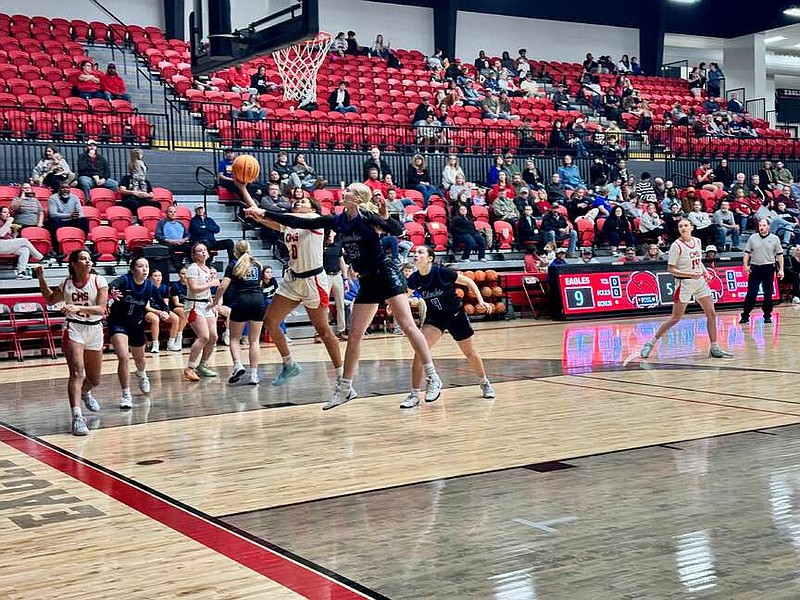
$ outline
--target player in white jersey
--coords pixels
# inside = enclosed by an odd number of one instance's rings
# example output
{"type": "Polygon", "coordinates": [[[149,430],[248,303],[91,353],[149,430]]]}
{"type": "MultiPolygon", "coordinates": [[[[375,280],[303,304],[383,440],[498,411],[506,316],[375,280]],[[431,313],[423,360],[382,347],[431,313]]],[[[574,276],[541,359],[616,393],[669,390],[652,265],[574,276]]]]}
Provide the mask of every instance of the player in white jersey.
{"type": "Polygon", "coordinates": [[[69,276],[56,289],[51,289],[45,281],[42,267],[37,267],[35,271],[44,300],[49,305],[61,305],[61,310],[66,316],[62,345],[69,369],[68,398],[72,413],[71,433],[80,436],[88,434],[88,428],[81,411],[79,400],[82,398],[87,409],[93,412],[100,412],[100,407],[91,390],[98,385],[100,380],[103,343],[103,333],[102,318],[106,311],[108,300],[108,284],[102,276],[92,273],[92,260],[87,250],[75,250],[69,256],[69,276]]]}
{"type": "Polygon", "coordinates": [[[201,377],[216,377],[217,373],[208,367],[207,362],[213,353],[217,342],[217,311],[214,305],[211,291],[211,287],[218,287],[220,283],[217,272],[206,264],[209,257],[208,247],[204,244],[199,242],[193,246],[191,254],[194,261],[187,267],[187,296],[184,306],[188,321],[196,336],[195,341],[190,348],[187,367],[183,371],[184,379],[191,381],[199,381],[201,377]]]}
{"type": "Polygon", "coordinates": [[[717,342],[716,314],[711,290],[708,283],[712,276],[703,263],[702,245],[700,239],[692,236],[693,225],[687,218],[679,220],[678,227],[680,237],[671,245],[668,261],[668,271],[675,277],[675,286],[672,313],[669,319],[661,325],[652,339],[645,343],[640,352],[641,358],[647,358],[658,340],[683,317],[689,303],[696,300],[705,313],[707,321],[707,332],[711,345],[709,356],[716,358],[732,357],[731,353],[720,348],[717,342]]]}
{"type": "MultiPolygon", "coordinates": [[[[295,361],[280,325],[287,315],[302,303],[310,319],[327,350],[336,372],[337,378],[341,377],[343,362],[338,340],[330,329],[328,317],[329,292],[330,288],[328,277],[323,268],[323,247],[326,231],[314,229],[293,229],[254,214],[254,218],[270,228],[283,233],[285,243],[289,251],[289,268],[266,312],[265,325],[281,355],[283,367],[272,383],[278,387],[303,370],[295,361]]],[[[291,212],[299,216],[318,217],[321,210],[316,200],[303,197],[294,201],[291,212]]]]}

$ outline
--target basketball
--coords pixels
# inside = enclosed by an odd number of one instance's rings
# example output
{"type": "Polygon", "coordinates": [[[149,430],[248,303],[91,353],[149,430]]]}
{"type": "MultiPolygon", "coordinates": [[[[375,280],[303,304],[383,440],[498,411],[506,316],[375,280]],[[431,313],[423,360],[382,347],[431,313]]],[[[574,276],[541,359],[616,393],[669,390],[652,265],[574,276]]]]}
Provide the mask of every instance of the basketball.
{"type": "Polygon", "coordinates": [[[486,300],[490,299],[492,297],[493,293],[493,289],[489,286],[484,286],[480,289],[482,297],[486,300]]]}
{"type": "Polygon", "coordinates": [[[498,279],[498,275],[496,271],[491,269],[485,271],[486,281],[490,283],[495,283],[498,279]]]}
{"type": "Polygon", "coordinates": [[[456,287],[455,290],[456,295],[459,299],[463,299],[465,294],[463,289],[459,287],[456,287]]]}
{"type": "Polygon", "coordinates": [[[232,175],[233,179],[242,184],[250,184],[258,179],[260,172],[260,165],[256,158],[250,155],[239,155],[234,159],[232,167],[232,175]]]}
{"type": "Polygon", "coordinates": [[[474,280],[479,283],[485,281],[485,272],[481,270],[479,270],[474,272],[474,280]]]}
{"type": "Polygon", "coordinates": [[[503,297],[502,296],[504,292],[502,288],[498,286],[494,286],[492,290],[493,292],[493,296],[497,298],[503,297]]]}
{"type": "Polygon", "coordinates": [[[466,293],[466,297],[469,301],[473,302],[477,300],[477,296],[476,295],[473,291],[467,289],[466,293]]]}
{"type": "Polygon", "coordinates": [[[475,314],[485,314],[487,313],[487,309],[485,305],[481,304],[477,304],[476,306],[475,304],[474,310],[475,314]]]}
{"type": "Polygon", "coordinates": [[[504,302],[496,302],[494,306],[494,313],[499,314],[504,314],[506,311],[506,306],[504,302]]]}
{"type": "Polygon", "coordinates": [[[461,272],[461,274],[470,279],[473,279],[474,281],[474,275],[473,271],[468,271],[470,270],[461,272]]]}
{"type": "Polygon", "coordinates": [[[464,309],[467,315],[473,315],[475,312],[475,308],[473,305],[469,304],[464,304],[464,309]]]}

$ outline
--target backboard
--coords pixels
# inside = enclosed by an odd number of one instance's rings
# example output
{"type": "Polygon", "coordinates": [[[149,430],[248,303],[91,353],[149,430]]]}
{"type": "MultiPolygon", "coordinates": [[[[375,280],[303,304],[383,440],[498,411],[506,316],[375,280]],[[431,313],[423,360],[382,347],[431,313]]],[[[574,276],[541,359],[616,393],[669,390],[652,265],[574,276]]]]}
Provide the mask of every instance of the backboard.
{"type": "Polygon", "coordinates": [[[206,3],[196,0],[195,9],[191,15],[189,24],[193,75],[204,75],[232,66],[306,38],[313,38],[319,31],[319,19],[318,0],[225,0],[210,0],[206,3]],[[204,10],[215,14],[203,15],[204,10]]]}

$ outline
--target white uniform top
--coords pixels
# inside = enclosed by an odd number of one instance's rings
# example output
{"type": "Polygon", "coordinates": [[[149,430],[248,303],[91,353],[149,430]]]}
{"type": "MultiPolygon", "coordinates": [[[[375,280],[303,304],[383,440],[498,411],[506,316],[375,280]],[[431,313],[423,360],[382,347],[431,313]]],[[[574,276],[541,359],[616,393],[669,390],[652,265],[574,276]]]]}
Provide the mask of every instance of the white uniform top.
{"type": "Polygon", "coordinates": [[[692,237],[689,243],[685,242],[680,238],[673,242],[670,248],[668,260],[668,264],[674,266],[681,272],[701,275],[705,272],[702,263],[702,244],[700,239],[692,237]]]}
{"type": "MultiPolygon", "coordinates": [[[[187,267],[187,279],[196,279],[198,284],[205,284],[212,280],[211,269],[207,267],[201,267],[195,263],[193,263],[187,267]]],[[[211,292],[210,288],[198,293],[194,293],[187,287],[187,300],[211,300],[211,292]]]]}
{"type": "Polygon", "coordinates": [[[281,226],[281,231],[284,235],[284,240],[289,252],[289,267],[295,273],[303,273],[320,269],[323,265],[323,253],[324,231],[317,229],[297,229],[281,226]]]}
{"type": "MultiPolygon", "coordinates": [[[[59,287],[62,291],[65,303],[81,306],[96,306],[98,293],[102,288],[108,288],[108,283],[104,277],[96,274],[91,274],[87,282],[81,286],[76,285],[74,281],[70,278],[66,278],[59,287]]],[[[87,323],[96,323],[102,320],[102,315],[92,315],[77,313],[69,316],[69,320],[79,321],[87,323]]]]}

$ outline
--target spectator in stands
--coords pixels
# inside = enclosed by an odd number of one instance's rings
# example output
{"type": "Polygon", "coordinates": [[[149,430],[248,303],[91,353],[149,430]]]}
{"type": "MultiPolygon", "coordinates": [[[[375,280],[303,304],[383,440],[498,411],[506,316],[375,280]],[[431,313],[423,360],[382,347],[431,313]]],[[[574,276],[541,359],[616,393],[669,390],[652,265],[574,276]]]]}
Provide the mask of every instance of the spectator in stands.
{"type": "Polygon", "coordinates": [[[415,154],[412,158],[406,173],[406,188],[415,189],[422,193],[423,197],[423,208],[427,208],[431,196],[438,193],[438,188],[431,184],[431,178],[426,163],[425,158],[420,154],[415,154]]]}
{"type": "Polygon", "coordinates": [[[510,100],[509,100],[507,92],[503,90],[498,95],[499,118],[507,120],[518,120],[520,116],[512,114],[510,100]]]}
{"type": "Polygon", "coordinates": [[[434,108],[430,103],[430,96],[426,93],[421,95],[420,99],[420,103],[415,110],[414,114],[411,121],[415,126],[419,123],[424,123],[429,115],[437,116],[434,108]]]}
{"type": "Polygon", "coordinates": [[[527,159],[526,162],[525,168],[522,172],[522,179],[533,189],[544,189],[545,185],[545,180],[543,175],[535,163],[534,159],[527,159]]]}
{"type": "Polygon", "coordinates": [[[629,245],[626,249],[624,254],[621,259],[613,264],[619,264],[636,263],[643,261],[637,256],[635,247],[629,245]]]}
{"type": "Polygon", "coordinates": [[[16,273],[16,278],[20,280],[29,280],[33,277],[27,272],[28,262],[31,256],[37,261],[43,260],[43,256],[32,244],[28,239],[18,237],[20,227],[15,223],[8,206],[3,206],[0,210],[0,254],[6,255],[12,254],[17,256],[16,273]]]}
{"type": "Polygon", "coordinates": [[[474,61],[474,65],[478,73],[484,77],[488,76],[488,75],[491,70],[491,64],[488,58],[483,50],[480,50],[478,56],[474,61]]]}
{"type": "Polygon", "coordinates": [[[432,55],[427,57],[426,62],[426,66],[428,70],[432,71],[437,72],[443,71],[449,64],[446,58],[445,58],[443,50],[437,48],[432,55]]]}
{"type": "Polygon", "coordinates": [[[570,143],[566,133],[563,128],[563,122],[559,119],[555,119],[552,126],[547,147],[557,151],[563,151],[571,149],[570,143]]]}
{"type": "Polygon", "coordinates": [[[610,172],[610,167],[602,156],[596,156],[593,163],[590,168],[590,184],[593,186],[603,186],[607,184],[610,172]]]}
{"type": "Polygon", "coordinates": [[[635,192],[642,202],[655,203],[657,199],[656,191],[653,185],[650,173],[645,171],[641,174],[640,179],[636,184],[635,188],[635,192]]]}
{"type": "Polygon", "coordinates": [[[114,63],[109,63],[105,74],[101,75],[100,79],[101,83],[101,88],[109,100],[121,99],[130,102],[130,97],[127,91],[126,84],[122,77],[118,74],[114,63]]]}
{"type": "Polygon", "coordinates": [[[740,114],[733,114],[732,119],[728,124],[728,132],[735,137],[748,138],[754,138],[758,137],[757,133],[754,130],[751,123],[740,114]]]}
{"type": "Polygon", "coordinates": [[[513,178],[514,175],[521,175],[521,171],[514,161],[514,156],[511,152],[507,152],[504,156],[504,159],[502,169],[505,172],[509,179],[513,178]]]}
{"type": "Polygon", "coordinates": [[[218,186],[222,187],[239,197],[238,189],[232,177],[232,170],[233,162],[236,156],[235,151],[231,148],[225,148],[223,152],[223,157],[218,164],[217,171],[217,182],[218,186]]]}
{"type": "Polygon", "coordinates": [[[229,71],[227,79],[229,84],[230,92],[241,93],[257,94],[258,90],[250,84],[250,78],[247,73],[244,72],[244,68],[242,64],[238,64],[233,70],[229,71]]]}
{"type": "Polygon", "coordinates": [[[587,214],[590,209],[593,201],[588,197],[586,188],[582,187],[578,187],[573,192],[569,199],[565,203],[569,218],[572,221],[587,214]]]}
{"type": "Polygon", "coordinates": [[[230,239],[223,239],[217,240],[215,236],[220,232],[220,227],[213,218],[207,216],[205,207],[201,205],[197,205],[195,211],[195,216],[192,217],[189,224],[189,240],[192,245],[199,242],[207,246],[209,251],[216,250],[225,250],[228,256],[229,261],[234,261],[234,242],[230,239]]]}
{"type": "Polygon", "coordinates": [[[791,171],[785,167],[784,161],[778,160],[775,165],[775,172],[776,178],[778,182],[787,186],[791,186],[794,182],[793,175],[791,171]]]}
{"type": "Polygon", "coordinates": [[[169,249],[173,264],[179,270],[183,259],[191,254],[191,246],[188,232],[183,224],[177,217],[177,207],[171,206],[166,209],[166,216],[158,222],[155,232],[155,240],[160,243],[167,246],[169,249]]]}
{"type": "Polygon", "coordinates": [[[110,99],[110,97],[102,90],[101,73],[95,69],[91,60],[85,60],[80,63],[80,71],[74,82],[74,87],[78,96],[88,101],[93,98],[110,99]]]}
{"type": "Polygon", "coordinates": [[[500,107],[497,92],[494,90],[489,90],[481,105],[483,119],[494,119],[496,120],[502,118],[500,112],[500,107]]]}
{"type": "Polygon", "coordinates": [[[763,204],[768,200],[768,194],[762,185],[760,177],[757,173],[751,176],[750,194],[749,192],[750,198],[763,204]]]}
{"type": "Polygon", "coordinates": [[[491,187],[498,183],[500,174],[504,169],[504,160],[502,155],[494,155],[494,163],[489,169],[486,180],[486,186],[491,187]]]}
{"type": "Polygon", "coordinates": [[[466,179],[465,175],[458,161],[458,157],[453,154],[449,155],[447,163],[444,167],[442,173],[442,187],[445,191],[450,190],[451,187],[456,184],[456,178],[459,174],[465,181],[466,179]]]}
{"type": "Polygon", "coordinates": [[[773,168],[772,161],[766,160],[762,163],[762,167],[758,172],[759,177],[762,187],[767,190],[772,191],[776,189],[778,184],[777,173],[773,168]]]}
{"type": "Polygon", "coordinates": [[[390,45],[384,42],[382,34],[377,34],[375,39],[369,51],[370,55],[379,57],[386,60],[391,53],[390,45]]]}
{"type": "Polygon", "coordinates": [[[556,86],[551,98],[556,110],[564,110],[568,111],[572,109],[569,98],[565,86],[560,84],[556,86]]]}
{"type": "Polygon", "coordinates": [[[617,63],[617,71],[620,73],[627,73],[631,72],[631,63],[628,54],[623,54],[621,58],[617,63]]]}
{"type": "Polygon", "coordinates": [[[416,143],[424,150],[432,151],[445,141],[442,136],[443,130],[441,123],[436,118],[434,114],[428,114],[424,120],[415,122],[416,139],[416,143]]]}
{"type": "Polygon", "coordinates": [[[631,69],[630,70],[633,75],[642,75],[644,74],[639,62],[638,61],[637,57],[631,57],[630,61],[630,65],[631,69]]]}
{"type": "Polygon", "coordinates": [[[543,217],[541,228],[546,240],[553,243],[569,238],[569,243],[568,252],[570,256],[574,255],[577,242],[577,235],[572,226],[559,211],[561,205],[557,202],[553,202],[549,211],[543,217]]]}
{"type": "Polygon", "coordinates": [[[585,187],[586,185],[580,173],[578,166],[574,163],[571,155],[568,154],[563,157],[562,164],[558,169],[558,173],[563,184],[568,191],[579,187],[585,187]]]}
{"type": "Polygon", "coordinates": [[[742,103],[738,98],[738,92],[732,92],[730,97],[727,103],[727,108],[728,112],[735,113],[740,113],[744,112],[744,107],[742,103]]]}
{"type": "Polygon", "coordinates": [[[329,49],[329,53],[334,54],[335,58],[337,55],[340,59],[344,59],[344,56],[348,48],[348,43],[345,37],[345,32],[338,32],[333,40],[329,49]]]}
{"type": "Polygon", "coordinates": [[[463,91],[457,85],[455,81],[449,81],[446,88],[441,90],[437,94],[437,106],[439,110],[445,113],[453,108],[457,108],[462,106],[464,97],[463,91]]]}
{"type": "Polygon", "coordinates": [[[611,246],[612,255],[617,255],[620,243],[624,241],[627,247],[634,246],[634,241],[629,220],[625,215],[622,206],[616,206],[608,216],[603,224],[603,233],[607,242],[611,246]]]}
{"type": "Polygon", "coordinates": [[[451,220],[450,230],[453,238],[453,246],[454,252],[458,247],[462,247],[461,261],[468,261],[471,253],[477,251],[479,261],[485,261],[486,242],[484,238],[476,228],[466,205],[458,205],[458,211],[451,220]]]}
{"type": "Polygon", "coordinates": [[[45,214],[43,209],[34,192],[30,183],[25,182],[20,185],[20,195],[11,201],[11,208],[14,218],[14,222],[21,229],[28,227],[43,227],[45,214]]]}
{"type": "Polygon", "coordinates": [[[251,94],[247,100],[244,100],[240,109],[236,113],[238,119],[247,121],[256,122],[266,119],[267,115],[267,110],[261,106],[259,98],[257,94],[251,94]]]}
{"type": "Polygon", "coordinates": [[[665,233],[664,228],[664,224],[659,214],[655,203],[649,203],[646,210],[641,216],[639,224],[639,241],[653,241],[657,242],[661,240],[662,235],[665,233]]]}
{"type": "Polygon", "coordinates": [[[685,126],[689,124],[688,117],[683,107],[680,102],[676,102],[670,112],[671,120],[674,125],[683,125],[685,126]]]}
{"type": "Polygon", "coordinates": [[[350,93],[348,92],[345,81],[341,81],[336,89],[329,94],[328,103],[331,111],[336,111],[342,113],[353,113],[357,112],[357,108],[351,105],[350,93]]]}
{"type": "Polygon", "coordinates": [[[279,87],[269,80],[266,73],[266,68],[263,64],[258,66],[257,71],[250,76],[250,88],[256,90],[255,95],[267,94],[275,90],[279,87]]]}
{"type": "Polygon", "coordinates": [[[161,209],[160,203],[154,199],[153,189],[151,183],[146,177],[146,167],[142,159],[142,150],[134,149],[130,152],[128,164],[128,174],[121,179],[119,186],[121,197],[120,205],[124,206],[130,210],[135,217],[139,208],[143,206],[149,206],[161,209]]]}
{"type": "Polygon", "coordinates": [[[79,156],[77,169],[78,181],[78,186],[83,192],[87,204],[91,204],[90,197],[90,189],[97,187],[101,187],[109,189],[114,192],[118,191],[119,183],[110,177],[110,170],[108,162],[97,150],[97,142],[93,139],[89,139],[86,143],[86,151],[79,156]]]}
{"type": "Polygon", "coordinates": [[[492,210],[496,219],[510,223],[514,228],[519,219],[520,214],[515,204],[512,194],[508,191],[504,191],[497,196],[492,204],[492,210]]]}
{"type": "Polygon", "coordinates": [[[462,101],[465,106],[471,106],[480,108],[485,98],[486,97],[475,88],[473,79],[466,79],[463,89],[463,99],[462,101]]]}
{"type": "Polygon", "coordinates": [[[665,260],[665,258],[659,247],[657,243],[652,243],[648,245],[645,253],[642,260],[645,262],[657,262],[665,260]]]}
{"type": "Polygon", "coordinates": [[[531,189],[525,184],[517,191],[517,193],[514,202],[517,209],[520,215],[523,214],[525,206],[532,206],[534,209],[534,214],[537,216],[542,216],[532,197],[531,189]]]}
{"type": "Polygon", "coordinates": [[[566,189],[561,180],[560,174],[557,172],[551,175],[550,182],[545,187],[547,198],[550,203],[562,203],[566,201],[566,189]]]}
{"type": "Polygon", "coordinates": [[[388,163],[382,159],[380,150],[376,147],[372,147],[370,151],[370,157],[364,163],[362,169],[363,180],[370,179],[370,169],[375,168],[377,172],[377,179],[382,180],[385,174],[392,174],[392,171],[388,163]]]}
{"type": "Polygon", "coordinates": [[[735,194],[739,189],[743,190],[745,196],[749,196],[750,192],[750,188],[746,181],[746,176],[744,172],[740,172],[736,174],[735,180],[732,184],[730,188],[730,193],[735,194]]]}
{"type": "Polygon", "coordinates": [[[692,210],[688,213],[687,217],[691,222],[694,227],[693,235],[701,240],[704,246],[716,242],[719,238],[718,227],[712,223],[711,215],[704,211],[700,200],[694,200],[692,206],[692,210]]]}
{"type": "Polygon", "coordinates": [[[698,67],[693,67],[690,72],[688,76],[688,88],[690,92],[695,98],[699,98],[702,94],[702,88],[703,84],[701,75],[698,67]]]}
{"type": "Polygon", "coordinates": [[[367,179],[363,182],[373,193],[377,190],[382,192],[384,185],[382,181],[378,177],[378,168],[372,167],[369,171],[367,179]]]}
{"type": "Polygon", "coordinates": [[[522,91],[515,85],[513,80],[507,70],[503,69],[499,75],[498,82],[499,91],[511,97],[518,97],[525,96],[525,92],[522,91]]]}
{"type": "Polygon", "coordinates": [[[740,228],[736,221],[736,217],[730,209],[730,203],[724,199],[720,204],[719,209],[714,212],[712,218],[712,222],[717,228],[717,244],[720,248],[724,248],[726,244],[727,238],[730,235],[733,250],[738,250],[740,242],[740,228]]]}
{"type": "Polygon", "coordinates": [[[725,190],[728,190],[732,184],[734,179],[733,175],[728,165],[728,159],[723,158],[713,172],[713,181],[721,184],[725,190]]]}
{"type": "Polygon", "coordinates": [[[516,196],[516,191],[511,184],[510,179],[505,171],[501,171],[498,176],[498,181],[490,190],[488,194],[488,199],[490,204],[494,202],[500,195],[507,194],[512,197],[516,196]]]}
{"type": "Polygon", "coordinates": [[[32,173],[31,182],[36,185],[43,186],[56,190],[61,182],[64,181],[71,184],[75,179],[75,175],[71,170],[68,164],[61,156],[51,144],[44,147],[42,157],[33,169],[32,173]]]}
{"type": "Polygon", "coordinates": [[[520,89],[526,98],[541,98],[545,97],[545,93],[539,90],[539,86],[535,80],[532,72],[528,72],[524,77],[520,85],[520,89]]]}
{"type": "Polygon", "coordinates": [[[541,240],[535,216],[535,207],[531,205],[526,205],[517,225],[518,241],[520,248],[525,249],[537,247],[541,240]]]}
{"type": "Polygon", "coordinates": [[[301,188],[306,191],[310,192],[316,189],[324,188],[327,184],[327,180],[317,175],[313,167],[306,162],[304,153],[297,153],[293,162],[292,171],[289,176],[289,183],[292,188],[301,188]]]}
{"type": "Polygon", "coordinates": [[[56,247],[57,243],[56,230],[62,227],[78,227],[88,235],[89,231],[89,221],[85,216],[80,202],[77,196],[72,194],[70,186],[65,182],[61,182],[57,193],[51,196],[48,202],[48,217],[46,221],[46,226],[50,232],[52,237],[53,246],[56,247]]]}
{"type": "Polygon", "coordinates": [[[775,211],[777,217],[770,225],[770,232],[775,234],[780,238],[784,246],[789,246],[790,244],[799,242],[800,230],[800,226],[796,217],[788,211],[785,202],[779,201],[773,204],[776,206],[775,211]]]}

